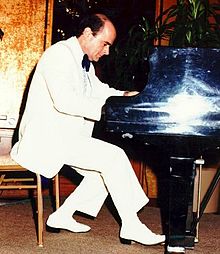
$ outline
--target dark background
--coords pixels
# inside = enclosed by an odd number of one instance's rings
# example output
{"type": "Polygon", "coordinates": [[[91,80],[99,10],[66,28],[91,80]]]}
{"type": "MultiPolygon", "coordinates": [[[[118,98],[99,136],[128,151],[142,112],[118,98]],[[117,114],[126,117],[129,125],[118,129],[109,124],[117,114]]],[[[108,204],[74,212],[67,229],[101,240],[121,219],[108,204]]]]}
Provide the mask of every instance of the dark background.
{"type": "Polygon", "coordinates": [[[140,20],[142,16],[146,17],[149,21],[153,23],[155,16],[155,0],[119,0],[121,1],[113,0],[60,0],[54,0],[54,6],[53,25],[52,44],[60,40],[69,38],[70,36],[74,35],[77,28],[77,24],[82,16],[92,12],[100,12],[105,14],[110,17],[116,27],[117,31],[117,40],[119,40],[126,35],[132,25],[136,24],[140,20]]]}

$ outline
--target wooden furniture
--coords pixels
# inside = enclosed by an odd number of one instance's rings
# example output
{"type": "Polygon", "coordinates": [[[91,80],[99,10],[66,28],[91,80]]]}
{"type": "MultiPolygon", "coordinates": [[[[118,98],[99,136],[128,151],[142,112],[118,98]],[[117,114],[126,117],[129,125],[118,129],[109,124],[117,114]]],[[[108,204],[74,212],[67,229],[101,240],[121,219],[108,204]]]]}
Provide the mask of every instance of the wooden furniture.
{"type": "MultiPolygon", "coordinates": [[[[36,214],[37,214],[36,218],[37,222],[37,241],[39,246],[43,248],[43,201],[42,188],[41,177],[39,174],[35,174],[22,167],[12,160],[9,155],[0,155],[0,190],[30,190],[32,194],[36,194],[37,204],[36,214]]],[[[56,210],[59,206],[59,178],[58,173],[53,179],[55,190],[56,210]]]]}

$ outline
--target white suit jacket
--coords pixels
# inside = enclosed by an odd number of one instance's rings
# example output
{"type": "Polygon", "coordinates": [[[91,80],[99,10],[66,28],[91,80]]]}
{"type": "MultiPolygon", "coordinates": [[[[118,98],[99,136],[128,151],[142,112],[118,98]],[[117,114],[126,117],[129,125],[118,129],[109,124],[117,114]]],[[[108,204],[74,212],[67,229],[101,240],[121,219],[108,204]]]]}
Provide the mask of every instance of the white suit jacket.
{"type": "Polygon", "coordinates": [[[96,77],[94,67],[92,63],[88,74],[83,70],[81,64],[83,56],[83,52],[76,37],[71,37],[70,39],[56,43],[46,50],[39,61],[31,83],[26,106],[19,129],[19,140],[13,147],[11,151],[11,156],[16,162],[30,170],[49,178],[53,177],[60,170],[64,163],[62,151],[62,147],[67,145],[76,147],[81,135],[85,135],[91,138],[94,121],[100,120],[102,107],[109,96],[121,96],[123,92],[114,89],[103,83],[96,77]]]}

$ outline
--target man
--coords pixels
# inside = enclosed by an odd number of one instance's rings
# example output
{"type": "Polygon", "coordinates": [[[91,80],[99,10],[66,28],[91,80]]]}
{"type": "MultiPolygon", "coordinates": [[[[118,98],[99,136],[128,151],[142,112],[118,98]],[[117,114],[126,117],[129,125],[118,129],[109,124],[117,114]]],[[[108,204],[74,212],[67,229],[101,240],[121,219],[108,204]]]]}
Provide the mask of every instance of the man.
{"type": "Polygon", "coordinates": [[[140,185],[125,153],[121,148],[92,137],[92,133],[94,122],[100,120],[102,107],[109,96],[129,96],[137,94],[137,92],[119,91],[114,89],[103,83],[96,77],[93,65],[89,66],[90,62],[83,60],[85,53],[90,61],[98,61],[101,56],[109,54],[109,48],[115,40],[116,34],[115,28],[111,21],[104,14],[97,14],[86,17],[81,22],[77,36],[54,44],[44,52],[36,68],[30,88],[26,106],[19,129],[19,140],[13,147],[11,153],[12,158],[24,167],[51,179],[65,164],[69,165],[85,178],[57,211],[50,215],[46,223],[49,229],[64,229],[74,232],[86,232],[90,230],[89,226],[76,222],[72,216],[76,210],[96,217],[109,192],[120,216],[122,224],[120,232],[120,239],[129,244],[132,240],[147,245],[157,244],[165,241],[165,236],[155,234],[139,221],[137,213],[143,206],[147,204],[148,200],[140,185]]]}

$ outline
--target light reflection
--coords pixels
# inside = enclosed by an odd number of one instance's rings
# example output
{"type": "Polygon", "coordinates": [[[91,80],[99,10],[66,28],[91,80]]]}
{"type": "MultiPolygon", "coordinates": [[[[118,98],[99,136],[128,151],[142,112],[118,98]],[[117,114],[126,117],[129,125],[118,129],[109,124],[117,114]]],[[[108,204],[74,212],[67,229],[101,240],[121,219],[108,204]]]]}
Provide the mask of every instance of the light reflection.
{"type": "Polygon", "coordinates": [[[211,103],[203,97],[199,95],[191,95],[184,93],[180,94],[178,94],[173,97],[169,99],[167,104],[163,109],[162,107],[162,111],[167,112],[169,115],[170,120],[176,122],[181,123],[188,122],[194,120],[202,115],[207,112],[212,111],[212,103],[211,103]]]}
{"type": "Polygon", "coordinates": [[[141,118],[144,124],[152,125],[156,127],[152,131],[152,133],[158,133],[162,132],[165,133],[188,134],[202,135],[203,128],[213,128],[213,124],[218,125],[219,125],[219,121],[216,119],[214,124],[210,116],[214,115],[220,111],[219,98],[219,91],[200,80],[192,77],[193,76],[185,76],[182,81],[185,85],[179,85],[180,89],[175,92],[173,96],[172,92],[169,96],[160,95],[154,103],[147,101],[125,108],[126,112],[136,111],[141,112],[141,118]]]}

